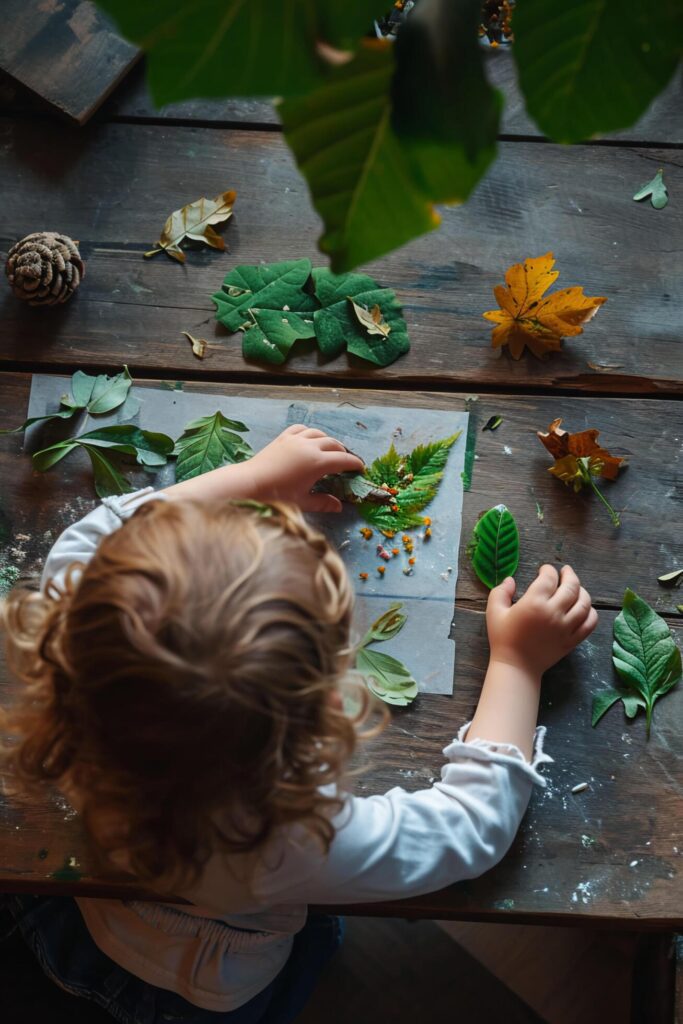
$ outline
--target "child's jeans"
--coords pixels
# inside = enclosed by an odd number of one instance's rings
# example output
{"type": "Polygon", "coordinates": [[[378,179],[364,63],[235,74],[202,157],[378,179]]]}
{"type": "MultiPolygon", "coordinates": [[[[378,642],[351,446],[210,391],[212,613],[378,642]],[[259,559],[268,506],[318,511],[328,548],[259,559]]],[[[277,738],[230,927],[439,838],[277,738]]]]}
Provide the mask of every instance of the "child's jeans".
{"type": "Polygon", "coordinates": [[[17,927],[48,977],[69,993],[89,999],[107,1011],[122,1024],[160,1024],[165,1021],[180,1024],[289,1024],[300,1013],[314,988],[320,971],[342,941],[342,919],[323,915],[310,915],[304,928],[295,936],[292,953],[278,976],[259,994],[238,1009],[222,1013],[197,1008],[175,993],[149,985],[120,967],[99,950],[90,935],[74,900],[69,897],[38,897],[19,895],[0,896],[0,939],[9,935],[17,927]],[[4,905],[5,919],[1,919],[4,905]]]}

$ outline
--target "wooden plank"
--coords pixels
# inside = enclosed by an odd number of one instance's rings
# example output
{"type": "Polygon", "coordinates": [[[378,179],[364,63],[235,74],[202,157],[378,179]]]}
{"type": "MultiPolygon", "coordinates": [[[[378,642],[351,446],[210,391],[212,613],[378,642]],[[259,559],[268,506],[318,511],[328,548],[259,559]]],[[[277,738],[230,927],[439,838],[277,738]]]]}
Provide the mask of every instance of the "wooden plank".
{"type": "Polygon", "coordinates": [[[149,93],[145,76],[144,59],[125,79],[99,112],[98,120],[128,120],[160,122],[169,120],[176,122],[199,122],[221,126],[250,126],[280,129],[280,120],[272,101],[261,98],[246,99],[238,98],[214,99],[197,99],[156,107],[149,93]]]}
{"type": "MultiPolygon", "coordinates": [[[[664,165],[672,194],[683,191],[683,162],[677,152],[507,143],[491,172],[466,206],[445,209],[441,229],[367,266],[382,284],[394,287],[405,308],[413,350],[384,371],[344,356],[326,364],[304,344],[281,371],[304,380],[328,379],[430,387],[518,389],[560,387],[578,391],[675,394],[683,391],[680,308],[683,304],[683,284],[675,258],[683,227],[683,206],[674,202],[661,212],[630,200],[634,187],[664,165]],[[554,249],[561,274],[559,285],[584,284],[587,293],[610,298],[583,335],[566,342],[564,352],[546,360],[492,358],[489,326],[480,314],[494,305],[492,290],[510,263],[554,249]]],[[[5,215],[0,233],[0,250],[35,229],[63,230],[80,241],[87,268],[84,284],[69,305],[46,311],[25,307],[6,290],[0,299],[1,361],[26,368],[79,363],[103,366],[127,362],[134,369],[185,376],[199,372],[215,379],[238,374],[259,379],[275,371],[242,360],[240,335],[229,336],[215,323],[210,296],[234,264],[310,256],[318,265],[325,262],[314,246],[321,227],[303,183],[279,134],[170,127],[105,125],[85,134],[50,125],[0,120],[0,173],[6,185],[5,215]],[[202,195],[214,196],[229,186],[238,191],[235,215],[225,228],[227,254],[196,247],[182,267],[161,254],[147,261],[143,257],[171,210],[202,195]],[[186,329],[217,344],[200,364],[179,331],[186,329]]]]}
{"type": "Polygon", "coordinates": [[[5,26],[12,26],[0,35],[0,67],[10,76],[47,102],[53,110],[81,124],[85,123],[139,57],[138,50],[115,33],[109,20],[99,12],[93,3],[82,0],[4,0],[2,13],[5,26]]]}
{"type": "MultiPolygon", "coordinates": [[[[465,494],[463,538],[481,510],[509,496],[522,528],[523,554],[519,582],[524,587],[539,559],[569,554],[579,573],[604,606],[597,632],[547,676],[541,720],[549,729],[548,748],[556,763],[548,769],[549,788],[537,791],[513,848],[501,864],[484,878],[415,900],[357,908],[353,912],[439,918],[460,917],[577,922],[615,920],[626,926],[683,926],[683,874],[678,867],[683,851],[683,740],[679,724],[683,713],[683,687],[676,688],[655,710],[652,738],[646,742],[643,718],[628,723],[619,709],[611,710],[595,731],[590,726],[591,694],[612,683],[611,650],[612,625],[624,586],[631,584],[660,609],[671,597],[654,582],[657,548],[680,535],[681,506],[668,491],[677,483],[665,466],[674,466],[680,429],[680,406],[658,401],[563,399],[560,412],[582,427],[593,422],[611,432],[619,424],[636,443],[650,422],[667,428],[624,476],[631,510],[618,537],[596,507],[590,514],[546,474],[543,449],[530,461],[517,450],[535,426],[554,415],[558,400],[494,397],[474,403],[481,421],[496,411],[506,417],[497,435],[480,434],[472,490],[465,494]],[[543,524],[536,519],[535,502],[540,499],[544,509],[543,524]],[[590,788],[572,796],[571,787],[586,780],[590,788]]],[[[368,769],[356,786],[360,794],[380,793],[397,784],[417,790],[438,776],[442,748],[474,710],[487,659],[482,593],[462,558],[455,623],[456,683],[453,697],[425,696],[392,719],[391,726],[360,757],[368,769]]],[[[46,476],[34,475],[15,438],[6,438],[0,447],[0,475],[9,483],[1,496],[5,562],[27,573],[37,570],[60,529],[92,507],[90,475],[74,456],[46,476]]],[[[26,805],[0,804],[4,840],[0,888],[63,892],[66,886],[50,876],[71,856],[84,876],[77,891],[103,895],[132,895],[137,889],[93,876],[76,820],[62,800],[26,805]]],[[[369,402],[461,408],[465,396],[343,391],[343,399],[360,407],[369,402]]],[[[0,375],[0,428],[14,425],[26,407],[30,379],[21,375],[0,375]]],[[[262,387],[200,383],[185,386],[224,395],[267,395],[262,387]]],[[[308,400],[339,400],[340,391],[310,388],[305,393],[308,400]]],[[[14,692],[6,674],[0,675],[0,701],[14,692]]],[[[301,400],[301,389],[273,389],[270,393],[301,400]]],[[[680,643],[683,623],[669,619],[680,643]]]]}
{"type": "MultiPolygon", "coordinates": [[[[654,101],[636,124],[625,129],[604,134],[601,138],[611,142],[622,141],[683,144],[683,118],[680,113],[683,100],[683,65],[678,68],[668,86],[654,101]]],[[[505,99],[501,130],[504,135],[542,137],[542,133],[526,113],[524,100],[517,83],[517,74],[512,54],[508,51],[501,50],[490,53],[487,62],[487,73],[490,81],[503,92],[505,99]]]]}

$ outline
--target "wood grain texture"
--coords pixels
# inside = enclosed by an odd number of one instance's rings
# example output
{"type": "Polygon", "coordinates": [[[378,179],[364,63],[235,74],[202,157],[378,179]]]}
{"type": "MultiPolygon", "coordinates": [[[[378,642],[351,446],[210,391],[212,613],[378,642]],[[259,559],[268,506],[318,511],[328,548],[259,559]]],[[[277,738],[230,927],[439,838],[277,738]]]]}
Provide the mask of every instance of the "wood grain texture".
{"type": "MultiPolygon", "coordinates": [[[[683,157],[676,152],[506,143],[496,164],[465,207],[444,209],[441,229],[367,266],[381,283],[395,288],[404,307],[412,341],[411,352],[383,371],[344,356],[325,364],[304,342],[280,373],[305,379],[336,378],[342,381],[431,387],[520,389],[560,387],[581,391],[676,394],[683,391],[682,329],[683,281],[678,269],[683,228],[683,206],[673,202],[661,212],[631,200],[633,189],[664,165],[672,194],[683,193],[683,157]],[[564,343],[564,352],[546,360],[493,358],[489,327],[480,314],[495,305],[492,290],[510,263],[553,249],[561,272],[558,286],[584,284],[586,293],[610,298],[582,336],[564,343]]],[[[320,228],[305,187],[279,134],[175,127],[100,125],[84,133],[45,124],[0,120],[0,173],[6,185],[5,215],[0,233],[0,250],[37,228],[63,231],[78,239],[88,268],[83,286],[69,305],[47,311],[24,307],[5,289],[0,300],[3,343],[0,360],[29,369],[42,365],[111,365],[127,361],[132,369],[219,378],[239,374],[259,380],[274,371],[242,360],[240,336],[228,336],[215,321],[209,296],[235,264],[308,256],[322,265],[314,244],[320,228]],[[193,248],[184,267],[173,263],[163,253],[148,261],[142,258],[172,210],[202,195],[213,196],[229,187],[237,190],[235,214],[224,230],[228,253],[193,248]],[[194,357],[180,330],[202,335],[218,345],[202,363],[194,357]]]]}
{"type": "MultiPolygon", "coordinates": [[[[612,683],[611,648],[612,625],[625,585],[632,585],[661,611],[671,607],[672,596],[655,584],[657,559],[675,557],[675,538],[681,534],[681,507],[678,478],[658,460],[675,465],[680,439],[680,406],[667,402],[565,398],[520,399],[498,396],[471,404],[482,422],[496,411],[505,417],[497,434],[479,434],[472,490],[465,494],[463,539],[480,511],[508,496],[522,529],[522,566],[518,579],[523,588],[542,559],[569,558],[596,599],[605,606],[595,635],[547,675],[540,721],[549,728],[548,748],[556,763],[546,769],[548,787],[536,792],[512,850],[495,870],[482,878],[418,899],[355,909],[369,914],[444,918],[457,917],[575,922],[615,920],[636,927],[683,926],[683,873],[678,874],[683,848],[683,687],[676,688],[656,708],[651,740],[646,742],[643,718],[628,722],[619,708],[611,710],[595,731],[589,726],[592,693],[612,683]],[[624,532],[617,535],[599,509],[580,504],[546,473],[546,455],[530,432],[557,413],[577,427],[594,424],[604,429],[606,442],[618,431],[634,449],[658,428],[657,442],[641,452],[610,494],[625,485],[624,532]],[[588,790],[572,796],[572,786],[587,781],[588,790]],[[544,507],[543,524],[536,519],[536,500],[544,507]]],[[[444,745],[473,713],[487,659],[482,592],[462,557],[455,614],[456,676],[454,697],[422,696],[412,707],[392,714],[391,727],[361,755],[367,770],[355,787],[361,795],[384,791],[397,784],[415,790],[437,778],[444,745]]],[[[119,895],[137,893],[135,887],[91,875],[77,819],[61,799],[20,807],[6,799],[0,806],[0,823],[4,831],[0,888],[119,895]],[[76,886],[50,877],[72,856],[84,878],[76,886]]],[[[3,560],[24,575],[37,571],[59,531],[93,506],[90,474],[74,456],[46,476],[35,475],[16,438],[6,437],[0,446],[0,473],[7,484],[2,495],[3,560]]],[[[462,408],[463,396],[306,388],[306,400],[348,400],[361,409],[368,402],[462,408]]],[[[0,375],[0,428],[15,425],[25,412],[30,382],[26,375],[0,375]]],[[[204,383],[185,386],[229,397],[236,394],[302,398],[301,389],[266,389],[247,385],[213,386],[204,383]]],[[[6,702],[14,690],[4,671],[0,677],[0,699],[6,702]]],[[[683,633],[680,617],[669,620],[680,643],[683,633]]]]}
{"type": "MultiPolygon", "coordinates": [[[[48,104],[53,110],[80,124],[84,124],[140,56],[138,50],[116,34],[107,18],[98,11],[93,3],[82,0],[3,0],[2,10],[3,30],[0,34],[0,68],[48,104]]],[[[24,101],[20,92],[15,98],[20,106],[24,101]]]]}

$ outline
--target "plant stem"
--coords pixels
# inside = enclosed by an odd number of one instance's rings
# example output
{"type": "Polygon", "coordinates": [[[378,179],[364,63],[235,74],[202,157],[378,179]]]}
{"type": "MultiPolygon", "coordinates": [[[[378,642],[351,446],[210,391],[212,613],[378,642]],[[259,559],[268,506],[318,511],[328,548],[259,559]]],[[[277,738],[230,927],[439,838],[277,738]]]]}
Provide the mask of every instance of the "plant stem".
{"type": "Polygon", "coordinates": [[[616,527],[620,527],[620,519],[618,513],[613,508],[595,484],[594,480],[590,472],[588,475],[588,481],[591,487],[600,500],[605,506],[609,512],[612,523],[616,527]]]}
{"type": "Polygon", "coordinates": [[[648,702],[646,709],[646,737],[649,741],[650,735],[650,731],[653,705],[648,702]]]}

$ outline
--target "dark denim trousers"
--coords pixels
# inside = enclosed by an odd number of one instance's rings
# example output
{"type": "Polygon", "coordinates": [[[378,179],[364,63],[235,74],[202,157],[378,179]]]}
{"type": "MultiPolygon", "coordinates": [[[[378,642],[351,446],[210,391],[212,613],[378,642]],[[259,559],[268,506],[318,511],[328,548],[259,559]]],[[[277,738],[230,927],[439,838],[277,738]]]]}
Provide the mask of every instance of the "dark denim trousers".
{"type": "Polygon", "coordinates": [[[320,971],[341,943],[343,931],[343,919],[322,915],[310,915],[304,928],[295,936],[292,953],[278,976],[259,994],[238,1009],[222,1013],[198,1008],[175,993],[148,984],[121,968],[100,951],[92,939],[74,900],[69,897],[38,897],[18,895],[0,896],[0,908],[4,908],[4,920],[0,920],[0,939],[9,935],[16,927],[36,957],[46,975],[67,992],[90,1000],[107,1011],[121,1024],[254,1024],[290,1024],[299,1014],[313,991],[320,971]]]}

